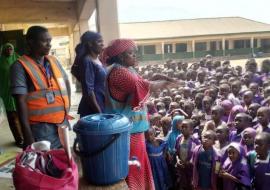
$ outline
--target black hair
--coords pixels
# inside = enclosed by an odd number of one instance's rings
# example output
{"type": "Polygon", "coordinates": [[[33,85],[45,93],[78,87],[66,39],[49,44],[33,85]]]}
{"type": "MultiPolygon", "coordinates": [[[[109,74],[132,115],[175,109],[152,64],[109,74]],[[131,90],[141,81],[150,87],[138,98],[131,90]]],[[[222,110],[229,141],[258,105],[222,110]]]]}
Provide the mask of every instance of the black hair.
{"type": "Polygon", "coordinates": [[[268,145],[270,145],[270,134],[267,132],[261,132],[263,133],[259,133],[256,137],[259,137],[257,136],[261,137],[261,140],[262,138],[264,142],[268,145]]]}
{"type": "Polygon", "coordinates": [[[111,65],[115,63],[120,63],[121,61],[119,58],[119,56],[114,56],[110,58],[105,62],[109,65],[111,65]]]}
{"type": "Polygon", "coordinates": [[[43,33],[48,32],[48,29],[44,27],[40,26],[31,26],[27,31],[26,35],[26,39],[27,41],[32,40],[37,40],[40,34],[43,33]]]}

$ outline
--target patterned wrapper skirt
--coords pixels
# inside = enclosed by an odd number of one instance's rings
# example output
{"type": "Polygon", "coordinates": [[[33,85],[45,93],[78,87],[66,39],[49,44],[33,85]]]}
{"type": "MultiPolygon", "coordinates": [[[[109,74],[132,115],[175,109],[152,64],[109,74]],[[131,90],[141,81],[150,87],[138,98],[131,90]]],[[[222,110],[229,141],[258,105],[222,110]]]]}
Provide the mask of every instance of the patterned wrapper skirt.
{"type": "Polygon", "coordinates": [[[134,134],[131,134],[130,145],[130,158],[135,157],[137,157],[141,165],[140,169],[136,166],[129,166],[129,173],[126,180],[129,188],[131,190],[153,190],[155,189],[151,168],[151,166],[147,155],[145,141],[144,133],[138,133],[134,134]]]}

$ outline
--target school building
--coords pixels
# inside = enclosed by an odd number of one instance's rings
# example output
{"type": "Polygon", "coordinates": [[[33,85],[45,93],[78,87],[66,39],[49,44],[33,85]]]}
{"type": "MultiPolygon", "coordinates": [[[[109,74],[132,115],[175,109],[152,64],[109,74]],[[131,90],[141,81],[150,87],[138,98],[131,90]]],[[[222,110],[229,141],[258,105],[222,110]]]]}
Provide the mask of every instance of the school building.
{"type": "Polygon", "coordinates": [[[157,21],[153,22],[125,23],[120,23],[120,36],[124,38],[132,38],[137,42],[138,48],[138,53],[141,61],[154,61],[170,59],[180,59],[199,58],[209,54],[213,56],[239,56],[246,55],[253,56],[257,54],[263,54],[270,53],[270,24],[263,23],[240,17],[222,17],[220,18],[186,19],[184,20],[157,21]]]}

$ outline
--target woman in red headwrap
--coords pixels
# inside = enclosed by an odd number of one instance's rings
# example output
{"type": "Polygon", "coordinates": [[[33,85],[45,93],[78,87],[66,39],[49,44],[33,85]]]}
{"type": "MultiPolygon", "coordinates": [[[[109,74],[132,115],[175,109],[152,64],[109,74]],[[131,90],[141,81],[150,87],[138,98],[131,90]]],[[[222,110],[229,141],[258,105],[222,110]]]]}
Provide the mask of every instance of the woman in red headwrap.
{"type": "Polygon", "coordinates": [[[136,157],[141,164],[141,168],[139,169],[135,166],[130,166],[129,173],[127,179],[127,183],[130,189],[135,190],[150,190],[155,189],[151,169],[146,151],[144,133],[149,127],[149,123],[147,119],[147,112],[145,104],[144,104],[151,92],[171,85],[175,85],[176,81],[164,75],[155,75],[152,79],[152,81],[148,81],[139,76],[133,67],[137,64],[136,55],[137,47],[133,41],[128,39],[118,39],[111,42],[104,52],[103,57],[109,65],[106,83],[105,102],[105,112],[110,113],[120,113],[126,115],[133,122],[133,126],[130,132],[131,133],[130,152],[130,159],[136,157]]]}

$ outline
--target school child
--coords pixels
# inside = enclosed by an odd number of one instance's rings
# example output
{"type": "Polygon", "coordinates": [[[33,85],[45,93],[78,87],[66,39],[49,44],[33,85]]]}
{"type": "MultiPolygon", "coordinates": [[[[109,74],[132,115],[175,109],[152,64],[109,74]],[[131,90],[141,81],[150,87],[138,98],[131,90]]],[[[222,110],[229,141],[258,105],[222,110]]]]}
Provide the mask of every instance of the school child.
{"type": "Polygon", "coordinates": [[[177,164],[176,173],[177,178],[176,181],[177,186],[176,184],[177,189],[187,190],[191,190],[192,188],[191,182],[192,176],[192,165],[191,161],[192,155],[192,151],[195,147],[195,146],[199,144],[199,141],[192,136],[193,130],[193,125],[192,120],[186,119],[182,122],[181,126],[181,130],[182,134],[177,137],[175,149],[176,149],[177,164]]]}
{"type": "Polygon", "coordinates": [[[254,143],[256,134],[256,130],[250,127],[249,127],[245,129],[244,129],[242,133],[241,134],[242,138],[240,142],[240,143],[243,147],[246,155],[251,151],[255,150],[254,149],[254,143]]]}
{"type": "Polygon", "coordinates": [[[240,96],[239,91],[240,93],[241,87],[241,82],[238,80],[234,81],[231,85],[231,92],[228,96],[228,99],[235,105],[241,105],[240,96]]]}
{"type": "Polygon", "coordinates": [[[266,132],[270,133],[270,128],[269,124],[270,118],[270,108],[268,107],[260,107],[257,112],[257,114],[258,124],[255,126],[254,127],[256,130],[257,134],[261,133],[262,132],[266,132]]]}
{"type": "Polygon", "coordinates": [[[243,113],[245,112],[244,108],[240,105],[235,105],[232,109],[229,116],[227,124],[230,130],[231,131],[236,130],[235,128],[235,124],[234,122],[235,118],[238,113],[243,113]]]}
{"type": "Polygon", "coordinates": [[[222,122],[222,118],[224,114],[224,110],[222,106],[218,105],[214,106],[213,106],[211,110],[212,120],[213,122],[214,120],[215,126],[217,126],[222,124],[226,124],[223,120],[222,122]]]}
{"type": "Polygon", "coordinates": [[[177,115],[179,116],[174,116],[173,119],[172,124],[172,128],[168,135],[167,144],[168,142],[168,149],[169,153],[173,156],[175,153],[175,146],[177,137],[181,134],[181,126],[183,119],[184,121],[184,116],[183,116],[177,115]]]}
{"type": "Polygon", "coordinates": [[[204,97],[204,94],[202,93],[197,93],[195,96],[194,102],[195,104],[195,108],[193,112],[194,113],[198,113],[202,112],[202,101],[204,97]]]}
{"type": "Polygon", "coordinates": [[[157,140],[155,136],[155,131],[153,128],[149,128],[147,132],[146,133],[146,148],[151,166],[153,176],[156,190],[166,190],[170,188],[172,183],[170,177],[165,157],[167,147],[167,143],[166,142],[161,140],[157,140]]]}
{"type": "Polygon", "coordinates": [[[186,101],[184,104],[184,110],[183,111],[187,114],[186,118],[189,119],[191,119],[192,115],[192,113],[195,107],[193,102],[191,101],[186,101]]]}
{"type": "Polygon", "coordinates": [[[249,89],[251,90],[253,94],[253,101],[254,103],[258,103],[260,104],[262,102],[263,98],[260,93],[259,90],[259,88],[258,83],[252,82],[251,84],[250,82],[249,89]]]}
{"type": "Polygon", "coordinates": [[[261,106],[261,105],[257,103],[253,103],[249,106],[247,114],[248,113],[252,118],[252,126],[254,126],[258,124],[257,115],[257,111],[261,106]]]}
{"type": "Polygon", "coordinates": [[[251,182],[248,165],[244,154],[244,151],[239,143],[238,143],[233,142],[228,145],[227,151],[228,157],[222,166],[222,168],[219,173],[219,176],[222,177],[223,181],[223,189],[225,190],[246,189],[250,189],[251,187],[251,182]]]}
{"type": "Polygon", "coordinates": [[[226,83],[222,83],[224,84],[220,84],[219,87],[219,97],[216,101],[218,106],[223,100],[229,99],[228,98],[228,97],[230,93],[230,85],[226,83]]]}
{"type": "Polygon", "coordinates": [[[248,127],[251,127],[251,123],[252,119],[251,118],[248,114],[244,113],[238,113],[235,118],[235,126],[236,130],[235,131],[231,131],[230,136],[230,141],[233,142],[238,142],[238,143],[240,142],[242,138],[241,134],[244,129],[248,127]]]}
{"type": "Polygon", "coordinates": [[[270,186],[270,138],[270,134],[265,132],[263,132],[255,136],[255,151],[254,151],[250,153],[249,152],[248,159],[250,166],[252,177],[252,181],[254,189],[255,190],[269,190],[270,186]]]}
{"type": "Polygon", "coordinates": [[[215,171],[216,167],[220,164],[217,150],[213,147],[216,138],[216,134],[213,130],[209,130],[202,133],[202,145],[199,145],[194,148],[192,159],[193,167],[193,186],[195,190],[216,190],[217,188],[216,179],[217,181],[217,175],[215,171]]]}
{"type": "Polygon", "coordinates": [[[245,91],[243,95],[243,99],[244,107],[245,111],[248,111],[249,106],[253,103],[253,100],[254,96],[252,91],[250,90],[246,90],[248,91],[245,91]]]}
{"type": "Polygon", "coordinates": [[[228,146],[230,142],[229,141],[229,129],[227,125],[220,125],[216,128],[215,132],[216,131],[217,140],[215,144],[215,146],[219,151],[220,158],[221,162],[221,164],[223,164],[227,157],[226,151],[228,146]]]}
{"type": "Polygon", "coordinates": [[[211,114],[211,106],[213,103],[213,101],[211,97],[209,96],[205,96],[202,101],[203,111],[204,116],[205,120],[210,120],[212,119],[211,114]]]}
{"type": "Polygon", "coordinates": [[[233,103],[229,100],[225,99],[227,100],[223,100],[220,104],[222,106],[224,110],[224,114],[222,118],[222,122],[223,120],[226,124],[228,121],[228,119],[231,111],[233,107],[233,103]]]}
{"type": "Polygon", "coordinates": [[[166,116],[165,116],[161,118],[161,121],[162,131],[160,135],[160,139],[161,138],[165,141],[167,141],[168,137],[168,133],[171,129],[171,118],[166,116]]]}

